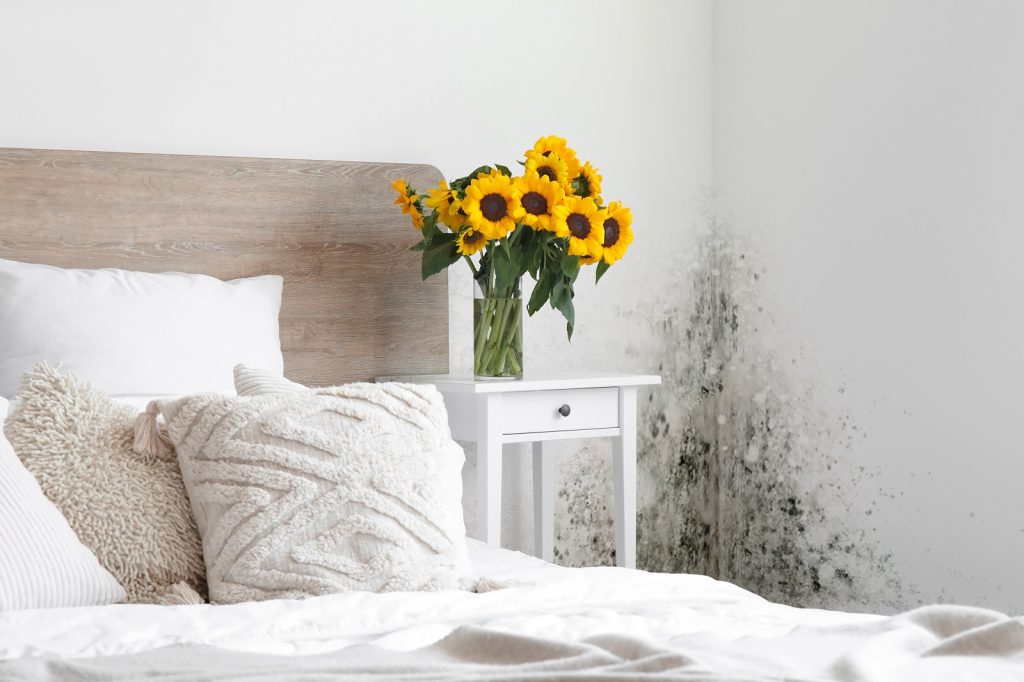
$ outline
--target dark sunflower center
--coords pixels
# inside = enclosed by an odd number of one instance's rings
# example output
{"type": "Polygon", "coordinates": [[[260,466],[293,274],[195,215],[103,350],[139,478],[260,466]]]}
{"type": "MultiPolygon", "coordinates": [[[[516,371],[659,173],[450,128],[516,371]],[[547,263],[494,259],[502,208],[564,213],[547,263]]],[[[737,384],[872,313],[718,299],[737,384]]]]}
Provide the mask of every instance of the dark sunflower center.
{"type": "Polygon", "coordinates": [[[492,193],[483,197],[480,202],[480,208],[483,215],[486,219],[492,222],[496,222],[507,216],[507,206],[505,198],[499,194],[492,193]]]}
{"type": "Polygon", "coordinates": [[[548,205],[547,200],[542,194],[532,191],[523,195],[521,202],[526,212],[532,215],[544,215],[548,213],[548,205]]]}
{"type": "Polygon", "coordinates": [[[615,245],[619,239],[620,235],[620,227],[618,221],[613,218],[608,218],[603,222],[604,232],[604,240],[603,245],[605,248],[610,247],[615,245]]]}
{"type": "Polygon", "coordinates": [[[474,244],[483,239],[482,233],[474,231],[468,231],[463,237],[463,242],[470,245],[474,244]]]}
{"type": "Polygon", "coordinates": [[[557,181],[557,175],[555,170],[550,166],[542,166],[537,169],[537,173],[542,177],[546,178],[553,181],[557,181]]]}
{"type": "Polygon", "coordinates": [[[584,239],[589,235],[591,228],[590,221],[585,215],[577,213],[572,213],[566,218],[567,225],[572,236],[579,239],[584,239]]]}

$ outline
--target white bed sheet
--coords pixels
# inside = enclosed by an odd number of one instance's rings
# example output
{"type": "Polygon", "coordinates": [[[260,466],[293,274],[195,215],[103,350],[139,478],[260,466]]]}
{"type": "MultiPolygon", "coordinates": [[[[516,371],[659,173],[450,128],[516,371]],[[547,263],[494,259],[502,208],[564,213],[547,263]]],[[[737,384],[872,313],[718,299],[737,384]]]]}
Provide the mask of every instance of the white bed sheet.
{"type": "Polygon", "coordinates": [[[695,632],[721,640],[749,636],[773,637],[784,635],[798,626],[855,624],[880,620],[875,616],[797,609],[771,603],[739,587],[702,576],[648,573],[620,568],[565,569],[519,553],[491,548],[470,540],[470,556],[479,575],[501,581],[518,581],[518,585],[481,594],[458,591],[425,593],[339,594],[298,601],[283,600],[220,606],[182,606],[118,605],[99,607],[17,611],[0,614],[0,659],[28,656],[79,657],[131,653],[182,643],[207,644],[234,650],[282,654],[322,653],[358,643],[371,643],[399,650],[415,649],[436,642],[459,625],[470,623],[517,633],[560,639],[579,639],[605,633],[622,632],[661,643],[695,632]]]}
{"type": "MultiPolygon", "coordinates": [[[[482,626],[485,630],[460,629],[453,636],[485,644],[491,630],[544,640],[615,640],[615,647],[636,650],[638,640],[686,661],[686,673],[677,679],[765,681],[783,679],[820,682],[903,682],[908,680],[994,682],[1024,680],[1024,619],[968,607],[934,606],[893,617],[794,608],[772,603],[736,586],[701,576],[650,573],[620,568],[563,569],[521,554],[494,549],[470,540],[470,555],[479,575],[499,581],[518,581],[518,585],[480,594],[458,591],[426,593],[350,593],[296,601],[283,600],[222,606],[160,606],[126,605],[0,613],[0,660],[24,656],[87,657],[144,652],[177,644],[204,644],[235,651],[288,655],[323,653],[368,643],[387,650],[412,651],[434,644],[463,625],[482,626]]],[[[431,654],[432,647],[403,660],[413,663],[431,654]]]]}

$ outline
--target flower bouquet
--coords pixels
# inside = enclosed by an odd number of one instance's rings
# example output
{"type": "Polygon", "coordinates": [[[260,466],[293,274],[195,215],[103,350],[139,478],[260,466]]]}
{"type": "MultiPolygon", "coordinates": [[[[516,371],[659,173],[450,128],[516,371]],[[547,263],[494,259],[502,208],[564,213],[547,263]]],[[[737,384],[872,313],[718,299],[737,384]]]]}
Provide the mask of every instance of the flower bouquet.
{"type": "Polygon", "coordinates": [[[422,275],[425,279],[464,259],[477,283],[474,304],[474,373],[480,378],[521,378],[523,370],[522,277],[528,273],[536,282],[525,308],[531,316],[547,303],[565,317],[569,340],[575,323],[574,285],[583,266],[594,266],[597,282],[612,264],[622,258],[633,239],[630,210],[617,201],[602,204],[602,177],[589,162],[581,164],[565,139],[553,135],[539,139],[520,162],[522,173],[515,176],[506,165],[484,166],[422,194],[401,178],[391,183],[398,195],[395,201],[423,237],[411,248],[422,253],[422,275]]]}

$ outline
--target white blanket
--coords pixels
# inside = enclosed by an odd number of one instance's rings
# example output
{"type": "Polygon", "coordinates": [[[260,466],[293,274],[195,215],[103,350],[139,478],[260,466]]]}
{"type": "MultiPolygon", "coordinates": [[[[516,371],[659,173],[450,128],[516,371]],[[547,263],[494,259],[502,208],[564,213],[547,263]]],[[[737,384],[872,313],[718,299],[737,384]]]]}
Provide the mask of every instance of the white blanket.
{"type": "MultiPolygon", "coordinates": [[[[500,580],[518,580],[521,585],[482,594],[454,591],[431,593],[343,594],[298,601],[275,601],[224,606],[164,607],[137,605],[0,613],[0,658],[101,656],[145,652],[172,645],[208,645],[226,650],[267,654],[321,654],[353,646],[345,660],[391,651],[423,650],[405,659],[396,654],[393,663],[409,662],[409,675],[430,674],[415,668],[415,661],[435,660],[453,646],[478,648],[486,661],[487,645],[473,645],[473,637],[489,640],[497,652],[510,650],[502,636],[522,636],[546,643],[575,643],[559,650],[578,661],[580,647],[597,647],[623,659],[617,663],[601,658],[601,665],[637,664],[636,657],[652,656],[664,663],[668,654],[685,661],[666,674],[678,679],[785,679],[872,682],[895,680],[1024,680],[1024,623],[980,608],[931,607],[893,618],[793,608],[770,603],[738,587],[699,576],[654,574],[615,568],[561,569],[521,555],[512,555],[473,543],[470,552],[479,573],[500,580]],[[436,645],[461,625],[477,626],[455,632],[454,638],[436,645]]],[[[456,671],[473,672],[456,666],[441,677],[457,678],[456,671]]],[[[601,670],[584,671],[593,678],[601,670]]]]}

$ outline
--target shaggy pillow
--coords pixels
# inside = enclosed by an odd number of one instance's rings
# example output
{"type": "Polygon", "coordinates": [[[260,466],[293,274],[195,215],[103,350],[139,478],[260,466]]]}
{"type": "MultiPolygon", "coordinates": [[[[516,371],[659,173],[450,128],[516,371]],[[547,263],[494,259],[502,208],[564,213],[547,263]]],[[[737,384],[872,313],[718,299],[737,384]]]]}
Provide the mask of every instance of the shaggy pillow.
{"type": "Polygon", "coordinates": [[[125,589],[130,603],[160,602],[176,583],[183,582],[202,592],[205,587],[201,546],[174,454],[160,458],[139,456],[133,450],[135,409],[117,403],[74,376],[62,374],[42,363],[23,376],[15,410],[5,423],[7,436],[25,467],[35,476],[43,491],[67,519],[75,533],[125,589]]]}
{"type": "Polygon", "coordinates": [[[170,439],[176,448],[203,542],[211,602],[225,603],[276,598],[297,598],[347,591],[429,590],[459,587],[468,567],[461,503],[462,449],[450,438],[442,396],[431,386],[392,384],[350,384],[344,386],[244,398],[205,394],[159,403],[170,439]]]}

